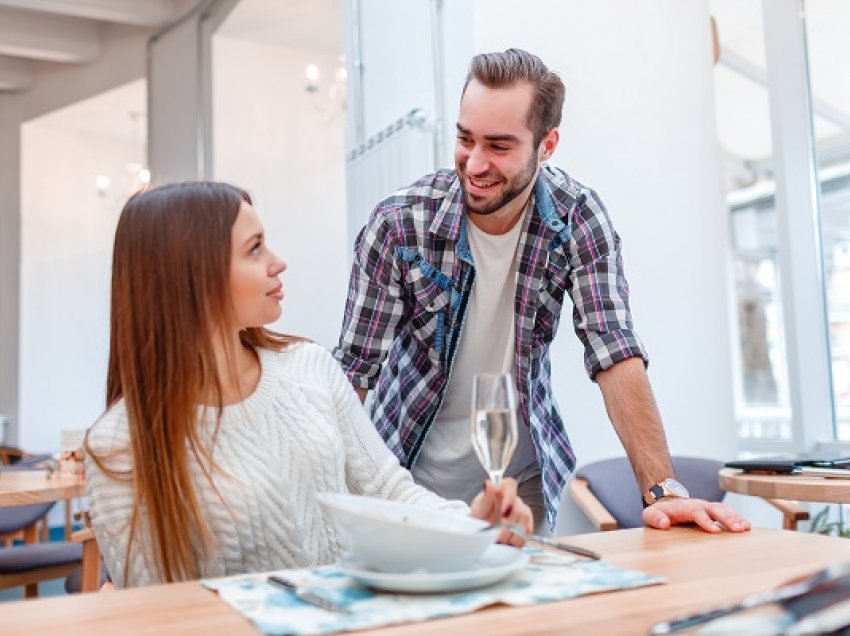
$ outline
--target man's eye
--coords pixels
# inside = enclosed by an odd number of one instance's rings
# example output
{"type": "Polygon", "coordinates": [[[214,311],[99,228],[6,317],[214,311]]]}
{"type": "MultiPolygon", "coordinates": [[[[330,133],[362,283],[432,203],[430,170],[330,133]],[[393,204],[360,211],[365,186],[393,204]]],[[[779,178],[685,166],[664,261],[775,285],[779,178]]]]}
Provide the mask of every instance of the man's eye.
{"type": "Polygon", "coordinates": [[[491,147],[493,148],[493,150],[500,152],[504,152],[509,150],[509,146],[495,145],[491,147]]]}

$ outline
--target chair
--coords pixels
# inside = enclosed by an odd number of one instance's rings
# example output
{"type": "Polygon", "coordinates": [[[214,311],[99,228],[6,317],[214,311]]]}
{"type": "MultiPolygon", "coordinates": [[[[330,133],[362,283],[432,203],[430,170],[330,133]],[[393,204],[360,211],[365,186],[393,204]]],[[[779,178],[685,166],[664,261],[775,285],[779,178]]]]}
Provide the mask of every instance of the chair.
{"type": "MultiPolygon", "coordinates": [[[[631,465],[626,456],[593,462],[579,469],[570,485],[570,494],[585,514],[598,529],[604,531],[622,528],[643,527],[641,496],[631,465]]],[[[693,497],[715,502],[722,501],[726,493],[719,487],[718,472],[723,466],[722,462],[709,459],[676,456],[671,458],[676,477],[685,484],[693,497]]],[[[783,513],[783,529],[795,530],[798,522],[809,518],[809,513],[795,502],[773,499],[765,500],[783,513]]]]}
{"type": "MultiPolygon", "coordinates": [[[[72,534],[69,541],[38,543],[37,524],[56,502],[0,508],[0,533],[13,534],[17,531],[21,531],[25,544],[0,548],[0,589],[23,586],[25,599],[38,596],[38,582],[74,575],[75,570],[80,570],[78,587],[79,591],[96,591],[99,586],[100,556],[92,530],[87,527],[72,534]]],[[[5,467],[5,471],[22,470],[31,470],[34,466],[17,465],[5,467]]],[[[66,590],[70,587],[66,579],[66,590]]]]}

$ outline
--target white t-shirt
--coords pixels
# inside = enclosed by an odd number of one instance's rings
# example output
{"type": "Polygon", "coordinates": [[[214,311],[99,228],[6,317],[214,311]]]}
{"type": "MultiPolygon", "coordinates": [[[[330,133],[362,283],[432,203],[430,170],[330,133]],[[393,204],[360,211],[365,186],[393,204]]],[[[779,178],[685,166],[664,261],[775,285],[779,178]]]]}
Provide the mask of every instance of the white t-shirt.
{"type": "MultiPolygon", "coordinates": [[[[517,265],[517,247],[533,203],[532,199],[521,217],[510,231],[500,235],[487,234],[468,220],[467,227],[470,248],[475,266],[475,279],[451,376],[441,408],[428,432],[412,471],[417,482],[445,497],[470,502],[480,490],[487,475],[471,445],[471,418],[472,378],[477,373],[512,373],[515,348],[515,308],[517,265]]],[[[519,421],[517,448],[504,475],[522,481],[540,473],[535,451],[527,427],[519,421]]]]}

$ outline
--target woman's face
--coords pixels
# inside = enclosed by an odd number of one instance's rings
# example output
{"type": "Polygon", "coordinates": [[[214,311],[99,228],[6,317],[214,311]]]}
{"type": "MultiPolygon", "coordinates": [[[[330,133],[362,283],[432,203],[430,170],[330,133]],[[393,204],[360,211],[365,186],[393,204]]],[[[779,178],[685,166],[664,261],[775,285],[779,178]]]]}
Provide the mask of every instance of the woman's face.
{"type": "Polygon", "coordinates": [[[286,263],[266,247],[263,225],[249,203],[243,202],[231,231],[231,249],[230,292],[238,328],[259,327],[275,321],[280,317],[282,311],[280,305],[283,298],[283,290],[279,275],[287,268],[286,263]]]}

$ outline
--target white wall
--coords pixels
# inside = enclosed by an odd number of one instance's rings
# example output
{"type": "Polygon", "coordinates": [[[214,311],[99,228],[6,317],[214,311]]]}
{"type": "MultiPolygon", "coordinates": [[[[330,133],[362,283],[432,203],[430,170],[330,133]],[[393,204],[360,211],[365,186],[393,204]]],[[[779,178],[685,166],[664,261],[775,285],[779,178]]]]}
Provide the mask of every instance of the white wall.
{"type": "MultiPolygon", "coordinates": [[[[114,25],[102,25],[102,56],[90,64],[75,66],[52,64],[37,65],[35,85],[25,93],[0,95],[0,143],[3,149],[0,177],[0,228],[3,232],[0,262],[3,283],[0,287],[0,310],[6,317],[0,320],[0,411],[12,416],[12,439],[28,449],[57,450],[60,428],[78,425],[88,418],[90,410],[76,411],[52,390],[61,382],[70,364],[74,364],[73,373],[80,376],[98,373],[89,367],[89,358],[79,357],[71,342],[99,328],[92,321],[65,322],[65,314],[73,315],[87,304],[82,276],[72,275],[63,278],[64,289],[54,289],[53,282],[65,273],[56,270],[50,279],[36,278],[50,285],[38,290],[26,290],[18,254],[25,260],[21,242],[23,234],[23,175],[19,179],[20,164],[18,139],[21,127],[25,122],[144,76],[146,29],[114,25]],[[34,300],[40,294],[46,303],[51,296],[73,299],[71,304],[52,304],[49,313],[39,314],[39,323],[25,325],[32,315],[21,305],[24,295],[34,300]],[[47,341],[56,346],[49,355],[60,361],[55,365],[34,367],[32,361],[41,358],[47,341]],[[33,386],[45,387],[46,393],[33,394],[33,386]],[[21,294],[12,282],[18,279],[21,273],[21,294]],[[38,414],[39,422],[30,422],[28,413],[38,414]],[[38,334],[37,338],[29,340],[27,334],[38,334]]],[[[40,191],[73,181],[75,165],[85,161],[75,152],[64,163],[45,163],[39,184],[40,191]]],[[[51,234],[36,247],[41,253],[49,253],[53,248],[51,234]]],[[[62,209],[72,209],[84,202],[70,198],[62,201],[62,209]]],[[[102,401],[104,376],[91,383],[100,383],[99,394],[102,401]]],[[[71,237],[75,237],[78,228],[73,227],[71,237]]]]}
{"type": "MultiPolygon", "coordinates": [[[[535,51],[561,74],[568,88],[561,145],[552,161],[601,193],[622,237],[635,321],[652,357],[650,371],[674,452],[722,456],[733,452],[733,418],[725,287],[727,244],[727,226],[714,121],[714,102],[707,7],[702,3],[616,1],[611,3],[536,1],[535,13],[549,17],[524,33],[512,27],[518,17],[515,3],[496,0],[476,15],[476,40],[479,50],[492,50],[515,44],[535,51]],[[573,25],[564,39],[564,25],[573,25]]],[[[566,406],[576,390],[585,394],[579,402],[586,404],[596,392],[584,381],[583,372],[574,362],[578,349],[572,339],[561,338],[553,352],[563,372],[556,375],[556,388],[566,406]]],[[[598,435],[604,415],[595,404],[592,412],[581,413],[572,427],[578,445],[595,451],[581,453],[585,462],[597,453],[616,452],[616,442],[599,443],[598,435]]]]}
{"type": "MultiPolygon", "coordinates": [[[[734,455],[734,423],[726,290],[727,232],[716,137],[707,2],[657,1],[651,4],[630,0],[601,3],[590,0],[537,0],[521,3],[504,0],[475,1],[471,31],[466,34],[474,53],[518,46],[536,53],[566,81],[567,95],[560,147],[552,161],[601,194],[623,239],[626,272],[632,291],[632,307],[637,329],[651,353],[650,374],[673,452],[725,458],[734,455]]],[[[623,452],[606,416],[599,392],[584,374],[581,349],[566,315],[563,329],[552,350],[555,393],[560,403],[581,464],[623,452]]],[[[386,30],[405,32],[424,26],[404,17],[389,25],[377,2],[363,1],[364,33],[386,30]]],[[[402,47],[390,58],[372,57],[364,49],[365,63],[372,77],[415,59],[402,47]]],[[[445,3],[448,24],[456,11],[461,21],[469,22],[467,3],[445,3]]],[[[563,515],[561,530],[587,528],[570,515],[563,515]]],[[[465,68],[469,59],[445,59],[447,69],[465,68]]],[[[465,48],[454,39],[446,54],[459,56],[465,48]]],[[[433,89],[422,86],[415,94],[425,100],[433,89]]],[[[448,121],[455,119],[458,105],[449,104],[448,121]]],[[[382,95],[392,101],[393,95],[385,85],[382,95]]],[[[398,104],[412,101],[409,92],[398,104]]],[[[366,99],[367,121],[371,102],[366,99]]]]}
{"type": "Polygon", "coordinates": [[[345,216],[345,113],[339,109],[331,120],[319,109],[327,77],[332,77],[338,56],[327,52],[276,47],[216,36],[213,49],[214,177],[248,189],[265,226],[269,244],[290,266],[283,278],[285,294],[282,318],[273,327],[282,331],[307,336],[327,347],[337,344],[348,282],[348,246],[345,216]],[[305,90],[305,67],[311,62],[320,67],[322,87],[317,100],[305,90]]]}
{"type": "MultiPolygon", "coordinates": [[[[138,160],[140,146],[133,140],[131,120],[117,130],[104,124],[102,133],[93,131],[84,118],[99,100],[108,110],[117,103],[110,93],[33,120],[23,125],[21,172],[22,202],[20,332],[20,418],[26,425],[20,430],[20,444],[28,450],[58,451],[60,428],[87,428],[104,410],[106,367],[108,353],[111,251],[115,227],[121,208],[131,190],[127,164],[138,160]],[[95,186],[96,175],[108,175],[112,183],[108,193],[100,197],[95,186]]],[[[141,80],[134,86],[120,90],[136,98],[138,110],[144,109],[144,86],[141,80]]]]}

